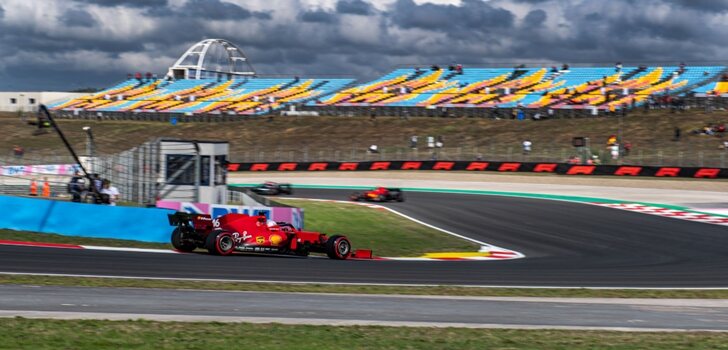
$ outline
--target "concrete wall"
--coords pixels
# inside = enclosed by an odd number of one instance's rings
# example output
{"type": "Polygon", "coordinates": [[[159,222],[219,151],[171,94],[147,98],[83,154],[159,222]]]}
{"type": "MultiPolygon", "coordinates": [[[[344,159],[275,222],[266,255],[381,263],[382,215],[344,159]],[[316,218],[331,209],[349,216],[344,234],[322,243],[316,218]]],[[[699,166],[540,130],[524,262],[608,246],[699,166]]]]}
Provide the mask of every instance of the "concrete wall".
{"type": "Polygon", "coordinates": [[[40,104],[48,104],[59,100],[79,97],[89,94],[85,93],[55,92],[0,92],[0,111],[9,112],[26,111],[24,112],[36,111],[40,104]]]}

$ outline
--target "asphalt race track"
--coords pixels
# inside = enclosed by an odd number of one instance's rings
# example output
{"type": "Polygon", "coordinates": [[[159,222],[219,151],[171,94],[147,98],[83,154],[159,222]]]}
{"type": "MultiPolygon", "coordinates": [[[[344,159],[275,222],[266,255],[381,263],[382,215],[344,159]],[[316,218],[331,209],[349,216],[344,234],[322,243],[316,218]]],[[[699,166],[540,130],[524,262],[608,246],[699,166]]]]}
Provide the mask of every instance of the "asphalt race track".
{"type": "MultiPolygon", "coordinates": [[[[46,273],[121,276],[247,280],[414,284],[445,284],[507,286],[652,287],[728,287],[728,229],[724,226],[692,222],[575,203],[534,199],[458,194],[447,194],[407,192],[407,202],[386,204],[401,212],[436,226],[492,244],[524,253],[527,258],[507,261],[437,262],[407,261],[338,261],[323,259],[259,256],[216,257],[203,254],[163,254],[4,246],[0,246],[0,272],[46,273]]],[[[350,191],[334,190],[306,190],[298,189],[294,196],[337,199],[346,199],[350,191]]]]}

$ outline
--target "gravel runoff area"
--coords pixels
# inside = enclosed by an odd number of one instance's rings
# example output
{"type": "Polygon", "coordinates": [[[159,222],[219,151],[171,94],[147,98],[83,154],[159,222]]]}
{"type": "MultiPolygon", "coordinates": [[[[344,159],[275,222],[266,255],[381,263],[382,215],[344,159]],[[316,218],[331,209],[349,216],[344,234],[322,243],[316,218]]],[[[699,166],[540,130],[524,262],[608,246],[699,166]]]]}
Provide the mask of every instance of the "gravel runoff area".
{"type": "Polygon", "coordinates": [[[644,202],[677,205],[697,209],[728,209],[728,180],[674,179],[648,177],[640,178],[619,178],[611,176],[582,177],[545,174],[517,174],[421,171],[416,172],[400,171],[387,171],[385,172],[324,172],[256,173],[250,172],[230,173],[228,180],[229,184],[242,183],[255,183],[265,181],[289,182],[295,184],[345,186],[382,186],[399,187],[472,190],[548,194],[604,198],[636,202],[644,202]]]}

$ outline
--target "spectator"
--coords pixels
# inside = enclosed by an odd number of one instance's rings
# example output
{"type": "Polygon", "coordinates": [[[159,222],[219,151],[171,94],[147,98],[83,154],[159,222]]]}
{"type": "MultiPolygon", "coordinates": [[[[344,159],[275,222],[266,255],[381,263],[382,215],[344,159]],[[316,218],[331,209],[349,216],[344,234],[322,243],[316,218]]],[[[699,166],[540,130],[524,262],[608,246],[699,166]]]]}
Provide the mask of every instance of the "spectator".
{"type": "Polygon", "coordinates": [[[35,179],[32,179],[30,183],[29,195],[32,196],[37,196],[38,194],[38,188],[37,183],[35,179]]]}
{"type": "Polygon", "coordinates": [[[532,142],[528,139],[527,139],[522,142],[523,154],[524,155],[529,155],[532,149],[532,142]]]}
{"type": "Polygon", "coordinates": [[[410,139],[410,148],[415,149],[417,149],[418,137],[417,135],[412,135],[410,139]]]}
{"type": "Polygon", "coordinates": [[[565,62],[562,66],[562,69],[560,70],[564,71],[568,71],[570,68],[571,67],[567,64],[565,62]]]}
{"type": "Polygon", "coordinates": [[[86,192],[85,186],[84,179],[80,174],[81,173],[77,171],[71,179],[67,185],[67,190],[70,195],[71,193],[71,202],[81,202],[85,192],[86,192]]]}
{"type": "Polygon", "coordinates": [[[724,141],[722,143],[722,148],[726,151],[728,151],[728,140],[724,141]]]}
{"type": "Polygon", "coordinates": [[[43,182],[41,196],[47,198],[51,197],[51,189],[50,184],[47,177],[44,177],[43,182]]]}
{"type": "Polygon", "coordinates": [[[438,148],[442,148],[444,145],[444,140],[442,136],[440,135],[438,136],[437,136],[435,145],[437,149],[438,148]]]}
{"type": "Polygon", "coordinates": [[[625,157],[629,155],[632,148],[632,146],[631,142],[627,141],[626,141],[623,147],[623,154],[625,157]]]}
{"type": "Polygon", "coordinates": [[[615,71],[617,72],[621,72],[621,71],[623,67],[621,62],[617,62],[615,65],[615,71]]]}
{"type": "Polygon", "coordinates": [[[462,75],[463,73],[463,65],[461,64],[457,64],[456,66],[456,70],[457,74],[462,75]]]}
{"type": "Polygon", "coordinates": [[[617,144],[615,143],[608,147],[610,151],[611,156],[613,160],[617,160],[619,157],[619,144],[617,144]]]}
{"type": "Polygon", "coordinates": [[[432,136],[428,136],[427,139],[427,146],[430,150],[431,149],[435,147],[435,138],[432,136]]]}
{"type": "Polygon", "coordinates": [[[377,154],[379,153],[378,146],[375,144],[373,144],[369,146],[368,151],[371,154],[377,154]]]}
{"type": "Polygon", "coordinates": [[[17,158],[22,158],[24,155],[24,149],[22,146],[18,145],[14,145],[13,150],[14,156],[17,158]]]}
{"type": "Polygon", "coordinates": [[[112,206],[116,206],[116,204],[120,197],[120,193],[117,188],[111,185],[111,181],[106,178],[103,182],[103,187],[101,193],[103,198],[103,202],[112,206]]]}

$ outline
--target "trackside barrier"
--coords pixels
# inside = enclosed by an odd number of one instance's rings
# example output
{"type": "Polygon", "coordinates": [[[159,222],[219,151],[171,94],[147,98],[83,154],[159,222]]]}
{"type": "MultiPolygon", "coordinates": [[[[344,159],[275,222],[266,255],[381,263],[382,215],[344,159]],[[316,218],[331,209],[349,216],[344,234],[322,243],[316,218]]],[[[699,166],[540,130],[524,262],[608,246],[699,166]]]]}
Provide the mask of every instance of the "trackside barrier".
{"type": "Polygon", "coordinates": [[[251,215],[264,215],[269,219],[275,221],[287,222],[299,229],[303,229],[304,223],[304,212],[302,208],[288,207],[247,206],[184,202],[172,201],[158,201],[156,205],[159,208],[165,208],[183,212],[201,214],[209,214],[214,218],[230,213],[237,213],[251,215]]]}
{"type": "Polygon", "coordinates": [[[169,225],[167,214],[175,211],[165,209],[113,206],[89,204],[8,196],[0,196],[0,207],[2,211],[0,218],[0,228],[25,231],[60,234],[60,235],[133,240],[148,242],[168,243],[172,229],[169,225]]]}
{"type": "Polygon", "coordinates": [[[276,172],[295,171],[369,171],[392,170],[424,170],[447,171],[477,171],[553,173],[563,175],[643,176],[660,177],[673,177],[715,179],[721,179],[728,178],[728,168],[682,167],[639,166],[629,165],[579,165],[560,163],[506,162],[474,161],[365,161],[361,162],[284,162],[252,163],[228,163],[228,171],[233,172],[258,171],[276,172]]]}

